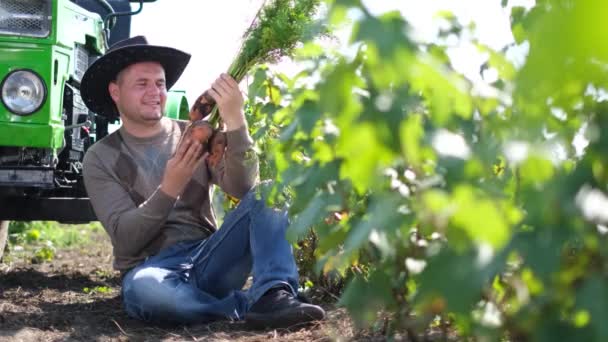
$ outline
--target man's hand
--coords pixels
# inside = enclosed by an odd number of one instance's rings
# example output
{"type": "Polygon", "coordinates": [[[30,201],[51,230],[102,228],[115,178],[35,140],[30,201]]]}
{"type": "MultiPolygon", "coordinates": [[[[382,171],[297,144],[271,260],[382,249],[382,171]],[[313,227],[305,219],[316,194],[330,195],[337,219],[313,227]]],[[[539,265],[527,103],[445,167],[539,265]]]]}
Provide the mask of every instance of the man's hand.
{"type": "Polygon", "coordinates": [[[206,157],[207,156],[202,154],[202,146],[199,142],[195,141],[188,137],[181,142],[174,156],[168,160],[161,185],[161,190],[166,194],[174,198],[176,198],[183,192],[185,187],[191,179],[195,171],[206,157]]]}
{"type": "Polygon", "coordinates": [[[225,124],[228,131],[235,130],[245,125],[246,122],[243,110],[243,106],[244,100],[238,85],[236,81],[229,75],[224,73],[213,83],[211,89],[207,90],[217,104],[222,119],[225,124]]]}

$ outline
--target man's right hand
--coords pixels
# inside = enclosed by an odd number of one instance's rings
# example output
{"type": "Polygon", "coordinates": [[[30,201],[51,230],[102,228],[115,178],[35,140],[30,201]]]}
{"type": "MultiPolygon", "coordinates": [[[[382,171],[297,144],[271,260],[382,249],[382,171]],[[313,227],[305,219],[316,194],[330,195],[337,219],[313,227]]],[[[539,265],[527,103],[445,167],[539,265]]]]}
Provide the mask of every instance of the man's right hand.
{"type": "Polygon", "coordinates": [[[207,154],[203,155],[202,152],[202,146],[200,143],[189,138],[187,138],[182,141],[173,157],[168,160],[161,185],[161,190],[166,194],[176,199],[182,192],[191,179],[194,173],[205,159],[207,154]]]}

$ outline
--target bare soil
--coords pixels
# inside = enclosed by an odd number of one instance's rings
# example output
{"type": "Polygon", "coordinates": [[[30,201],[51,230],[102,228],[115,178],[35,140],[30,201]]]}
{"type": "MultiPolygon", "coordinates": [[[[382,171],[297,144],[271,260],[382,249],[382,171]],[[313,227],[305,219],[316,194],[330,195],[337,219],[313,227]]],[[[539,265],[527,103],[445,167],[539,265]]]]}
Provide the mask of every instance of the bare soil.
{"type": "Polygon", "coordinates": [[[284,330],[251,331],[246,329],[241,322],[224,322],[167,328],[151,326],[130,318],[124,313],[121,306],[119,274],[112,270],[111,246],[105,234],[97,233],[92,243],[83,247],[59,250],[51,261],[36,264],[25,254],[18,256],[11,251],[0,266],[0,341],[265,341],[269,340],[290,341],[383,340],[382,335],[356,331],[347,313],[326,300],[323,304],[328,313],[328,319],[315,325],[284,330]]]}

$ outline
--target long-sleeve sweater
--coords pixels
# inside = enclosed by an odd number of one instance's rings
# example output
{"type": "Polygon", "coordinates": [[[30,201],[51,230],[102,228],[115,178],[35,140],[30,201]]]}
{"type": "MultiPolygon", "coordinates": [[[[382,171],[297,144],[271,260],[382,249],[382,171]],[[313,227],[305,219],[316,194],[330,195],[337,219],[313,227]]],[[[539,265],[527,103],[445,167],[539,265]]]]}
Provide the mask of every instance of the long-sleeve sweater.
{"type": "Polygon", "coordinates": [[[135,266],[149,256],[156,254],[162,249],[181,241],[204,239],[217,229],[211,201],[214,185],[218,185],[229,195],[240,199],[255,183],[258,176],[258,159],[252,148],[253,142],[245,127],[227,133],[227,147],[222,161],[214,168],[203,163],[177,200],[164,193],[160,187],[166,164],[175,151],[187,122],[163,118],[161,122],[163,129],[159,134],[148,138],[138,138],[128,133],[123,127],[92,145],[85,155],[83,168],[85,185],[94,211],[110,237],[113,247],[115,269],[125,271],[135,266]]]}

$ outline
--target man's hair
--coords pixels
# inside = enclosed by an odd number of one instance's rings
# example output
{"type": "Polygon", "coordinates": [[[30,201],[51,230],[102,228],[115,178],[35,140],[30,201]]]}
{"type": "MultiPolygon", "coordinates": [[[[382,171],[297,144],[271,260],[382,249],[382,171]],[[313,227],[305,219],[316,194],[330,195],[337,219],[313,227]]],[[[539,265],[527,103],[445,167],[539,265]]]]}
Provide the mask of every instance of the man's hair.
{"type": "Polygon", "coordinates": [[[110,83],[113,83],[120,84],[123,78],[123,76],[125,72],[132,64],[124,68],[117,73],[115,77],[110,83]]]}

